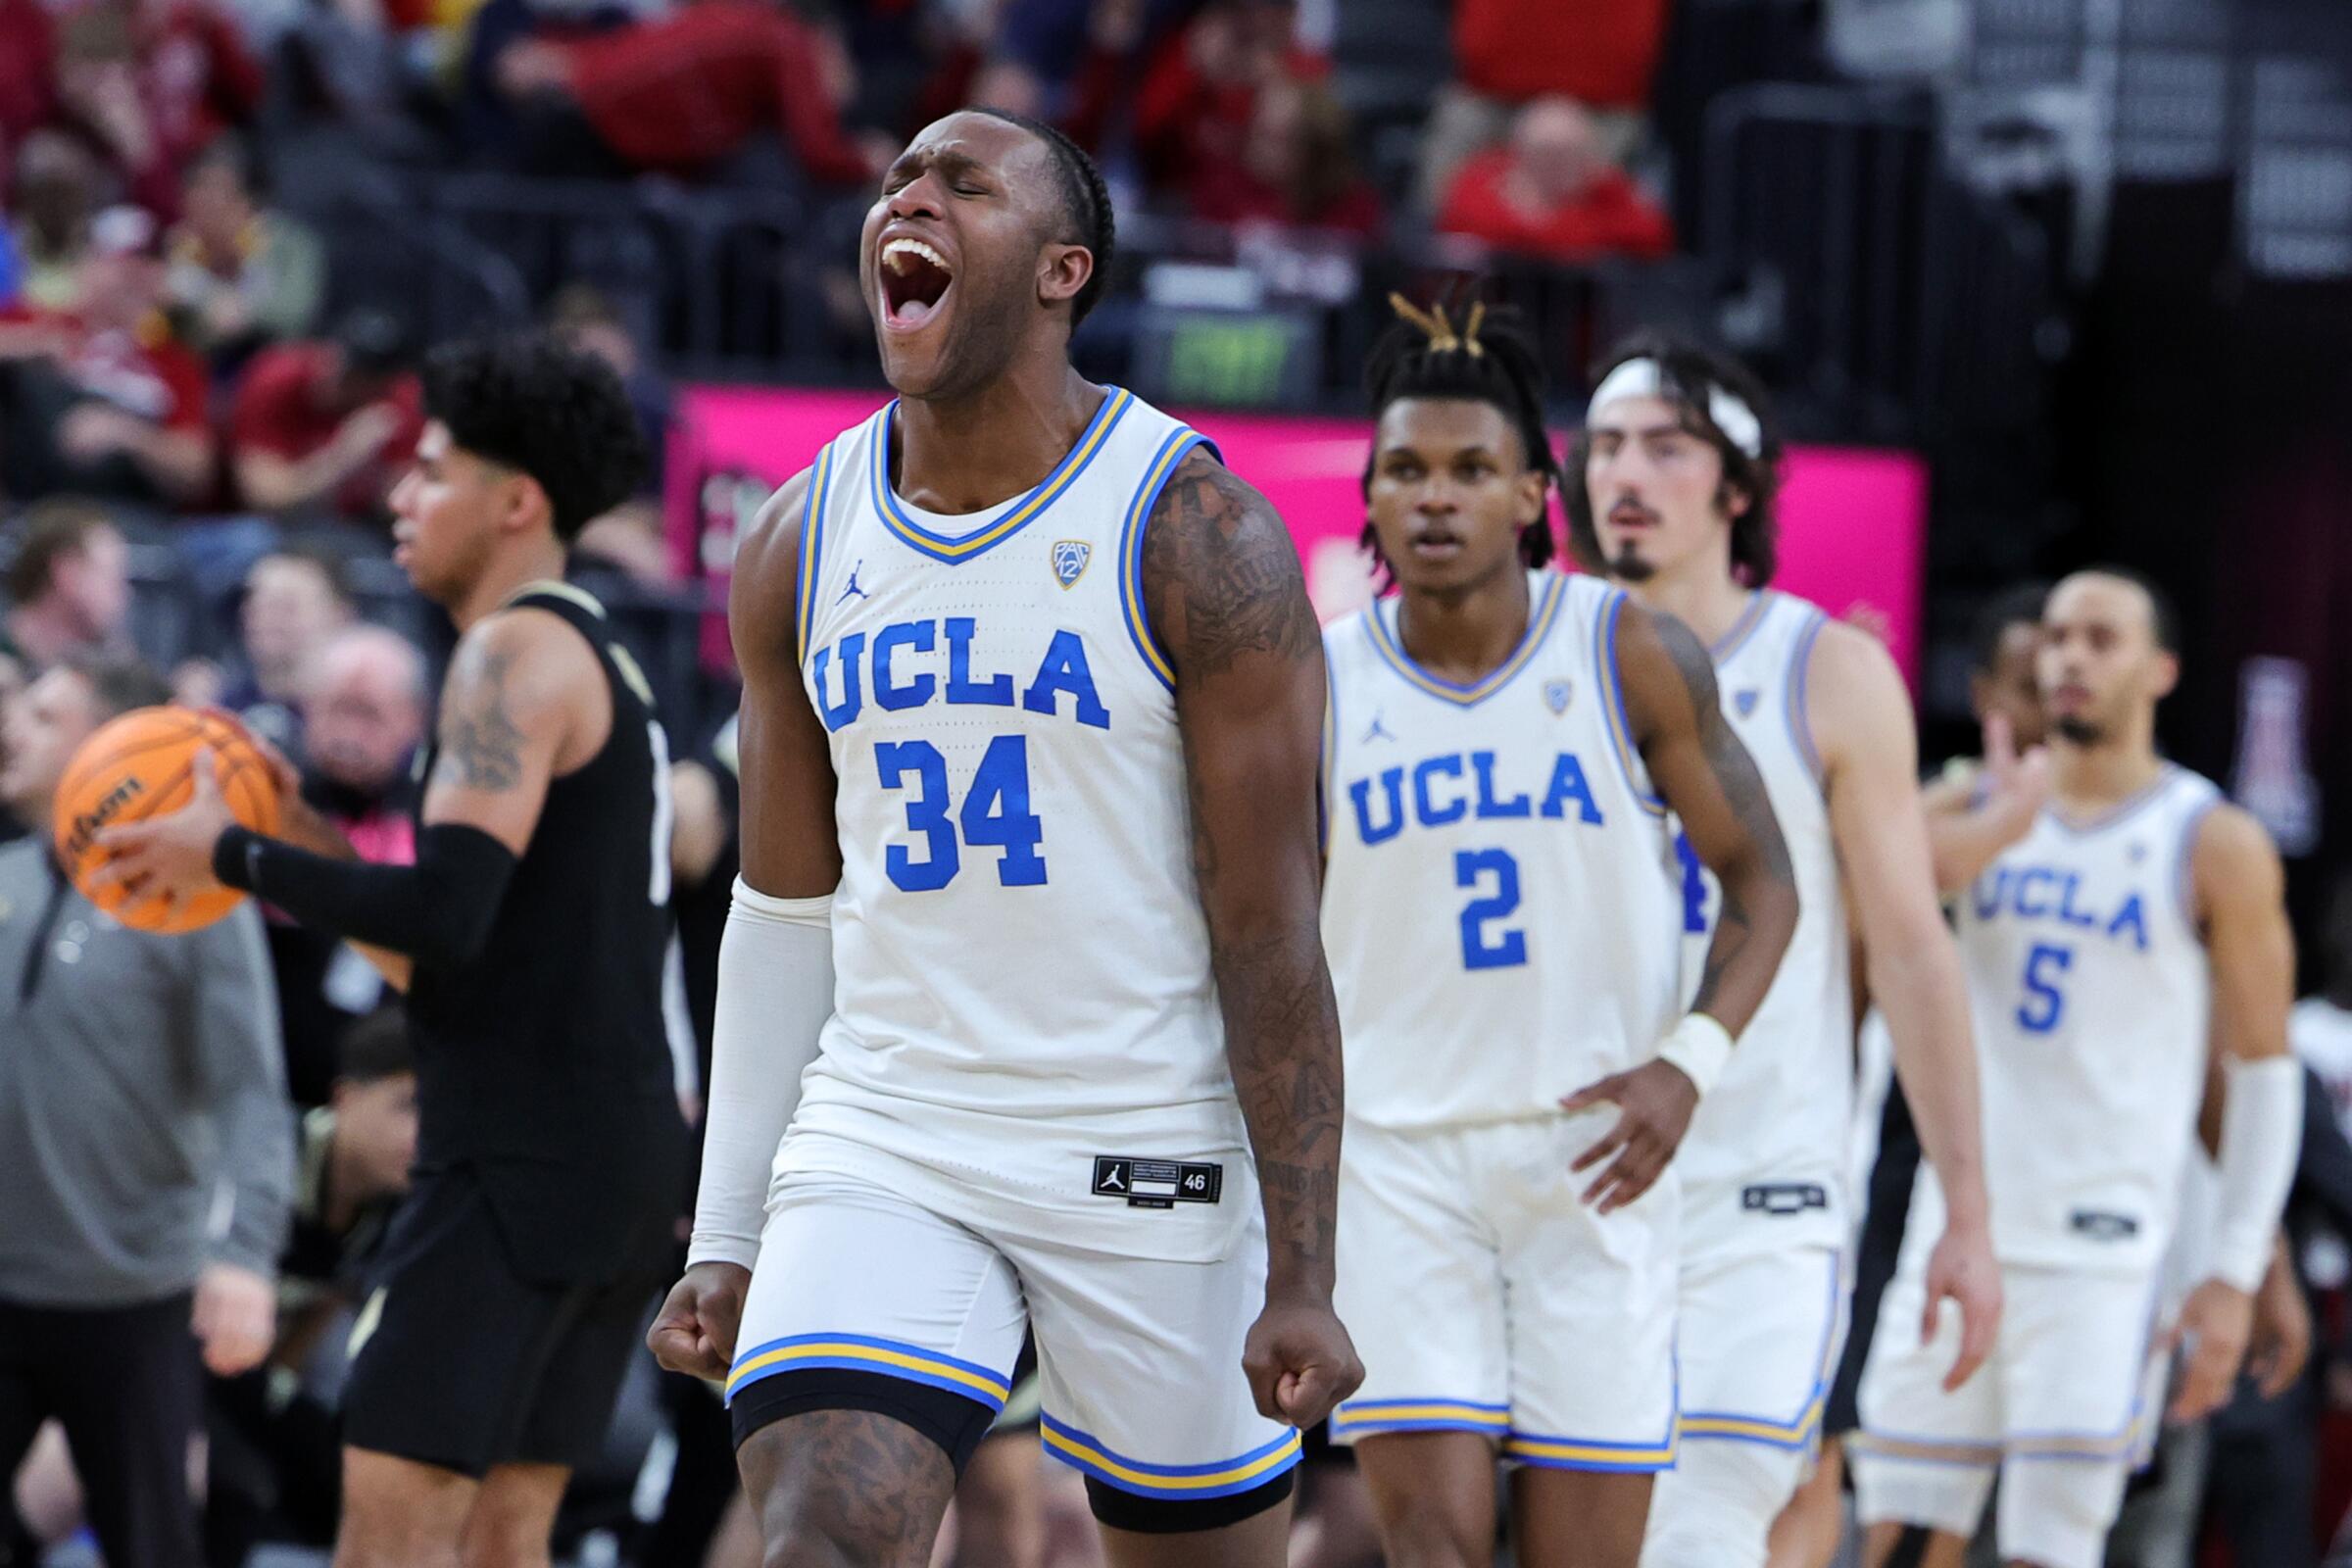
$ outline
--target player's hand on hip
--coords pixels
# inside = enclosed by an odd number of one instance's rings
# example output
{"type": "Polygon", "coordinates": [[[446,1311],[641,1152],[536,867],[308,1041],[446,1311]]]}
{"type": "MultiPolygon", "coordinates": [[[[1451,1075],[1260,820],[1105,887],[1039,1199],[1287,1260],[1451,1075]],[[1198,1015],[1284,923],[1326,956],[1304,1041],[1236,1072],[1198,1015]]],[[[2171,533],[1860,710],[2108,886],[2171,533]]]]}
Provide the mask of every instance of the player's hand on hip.
{"type": "Polygon", "coordinates": [[[2187,1345],[2187,1354],[2180,1386],[2168,1414],[2168,1421],[2184,1424],[2204,1418],[2228,1401],[2244,1361],[2253,1327],[2254,1297],[2219,1279],[2208,1279],[2194,1290],[2184,1302],[2169,1343],[2187,1345]]]}
{"type": "Polygon", "coordinates": [[[1619,1107],[1617,1123],[1575,1161],[1570,1169],[1580,1173],[1606,1163],[1584,1197],[1604,1214],[1637,1200],[1658,1180],[1679,1146],[1698,1103],[1699,1092],[1690,1077],[1667,1060],[1654,1059],[1628,1071],[1612,1074],[1561,1100],[1563,1110],[1573,1113],[1606,1102],[1619,1107]]]}
{"type": "Polygon", "coordinates": [[[1921,1345],[1926,1346],[1935,1340],[1945,1301],[1951,1303],[1961,1317],[1961,1339],[1958,1352],[1941,1385],[1946,1394],[1957,1390],[1980,1369],[1994,1345],[2003,1307],[2003,1289],[1987,1232],[1981,1227],[1969,1229],[1946,1228],[1932,1254],[1925,1281],[1927,1300],[1921,1326],[1921,1345]]]}
{"type": "Polygon", "coordinates": [[[273,1344],[275,1329],[275,1289],[270,1278],[238,1265],[217,1262],[204,1266],[195,1285],[191,1328],[200,1345],[204,1363],[215,1376],[227,1378],[241,1375],[262,1363],[273,1344]]]}
{"type": "Polygon", "coordinates": [[[1246,1338],[1243,1363],[1256,1408],[1266,1417],[1300,1429],[1323,1421],[1335,1406],[1359,1387],[1365,1373],[1348,1335],[1327,1298],[1283,1300],[1271,1297],[1246,1338]]]}
{"type": "Polygon", "coordinates": [[[660,1364],[668,1370],[723,1383],[730,1371],[751,1276],[750,1271],[733,1263],[706,1262],[691,1265],[667,1296],[649,1332],[647,1343],[660,1364]]]}

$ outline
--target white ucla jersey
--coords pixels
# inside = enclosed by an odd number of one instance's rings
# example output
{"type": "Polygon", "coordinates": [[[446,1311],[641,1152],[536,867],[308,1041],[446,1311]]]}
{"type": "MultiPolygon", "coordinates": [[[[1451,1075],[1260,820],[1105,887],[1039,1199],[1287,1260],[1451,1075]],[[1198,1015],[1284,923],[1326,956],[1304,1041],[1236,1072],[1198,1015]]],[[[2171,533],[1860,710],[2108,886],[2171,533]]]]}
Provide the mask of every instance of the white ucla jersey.
{"type": "Polygon", "coordinates": [[[2210,1006],[2209,962],[2191,906],[2190,854],[2197,825],[2221,796],[2209,780],[2169,764],[2161,777],[2138,796],[2088,822],[2071,822],[2052,808],[1984,871],[1959,902],[1956,921],[1980,1060],[1986,1174],[1995,1252],[2004,1262],[2123,1271],[2153,1269],[2166,1250],[2205,1081],[2210,1006]]]}
{"type": "Polygon", "coordinates": [[[1321,924],[1342,1016],[1349,1117],[1389,1129],[1418,1129],[1557,1113],[1561,1097],[1649,1056],[1673,1018],[1680,878],[1663,808],[1652,793],[1624,720],[1614,638],[1625,596],[1596,579],[1532,571],[1530,625],[1517,651],[1485,679],[1467,688],[1422,671],[1403,650],[1393,599],[1339,621],[1325,635],[1332,691],[1324,754],[1328,851],[1321,924]]]}
{"type": "Polygon", "coordinates": [[[1201,437],[1125,391],[1113,387],[1068,455],[1033,492],[987,512],[954,518],[922,512],[893,493],[890,459],[895,404],[832,441],[811,469],[798,611],[806,690],[829,736],[843,874],[832,907],[837,1001],[782,1156],[784,1168],[820,1168],[846,1146],[877,1147],[1055,1219],[1058,1235],[1102,1238],[1136,1222],[1119,1197],[1097,1191],[1096,1157],[1240,1162],[1214,1211],[1179,1202],[1152,1227],[1167,1254],[1216,1252],[1253,1200],[1194,870],[1171,663],[1152,639],[1139,592],[1144,523],[1167,477],[1201,437]]]}
{"type": "MultiPolygon", "coordinates": [[[[1839,868],[1805,701],[1809,659],[1827,619],[1817,606],[1769,589],[1757,592],[1737,623],[1712,651],[1723,713],[1754,760],[1788,850],[1799,900],[1798,921],[1772,984],[1715,1086],[1701,1102],[1676,1159],[1683,1179],[1685,1257],[1716,1259],[1796,1246],[1841,1246],[1845,1239],[1845,1160],[1852,1115],[1854,1032],[1848,937],[1839,868]]],[[[1684,1000],[1694,994],[1721,908],[1720,888],[1685,842],[1684,1000]]]]}

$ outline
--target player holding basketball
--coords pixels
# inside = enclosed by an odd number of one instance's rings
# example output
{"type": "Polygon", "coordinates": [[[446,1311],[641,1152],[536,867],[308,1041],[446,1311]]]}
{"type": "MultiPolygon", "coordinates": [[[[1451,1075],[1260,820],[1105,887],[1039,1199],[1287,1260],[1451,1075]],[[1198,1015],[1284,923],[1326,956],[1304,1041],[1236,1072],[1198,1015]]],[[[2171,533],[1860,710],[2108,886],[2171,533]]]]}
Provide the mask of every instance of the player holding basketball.
{"type": "Polygon", "coordinates": [[[448,610],[462,633],[443,691],[413,866],[368,865],[288,793],[289,844],[235,828],[211,790],[184,813],[110,836],[119,875],[165,898],[220,882],[246,890],[303,922],[389,951],[380,962],[408,992],[421,1115],[416,1182],[386,1243],[381,1287],[364,1308],[346,1400],[343,1514],[336,1568],[410,1568],[424,1564],[542,1565],[569,1469],[597,1453],[645,1309],[659,1289],[685,1152],[660,1007],[669,863],[665,744],[643,674],[612,638],[596,601],[561,582],[568,540],[630,491],[642,448],[621,384],[601,362],[539,336],[440,350],[425,373],[426,434],[394,496],[396,555],[421,592],[448,610]]]}
{"type": "MultiPolygon", "coordinates": [[[[2145,1411],[2137,1399],[2158,1284],[2213,1050],[2226,1064],[2218,1208],[2205,1276],[2180,1308],[2180,1328],[2192,1348],[2173,1418],[2197,1419],[2232,1389],[2300,1143],[2301,1070],[2286,1049],[2293,954],[2278,855],[2262,827],[2204,779],[2164,761],[2154,748],[2154,710],[2179,677],[2171,612],[2148,584],[2120,570],[2091,570],[2062,580],[2045,608],[2037,669],[2051,733],[2052,800],[2023,839],[1998,855],[1959,900],[1958,926],[1978,1038],[1983,1042],[1994,1241],[2010,1306],[1986,1374],[1955,1393],[1934,1375],[1951,1334],[1924,1348],[1882,1338],[1864,1374],[1852,1463],[1871,1564],[1923,1561],[1904,1534],[1932,1532],[1923,1560],[1932,1568],[1960,1564],[1997,1472],[1999,1555],[2032,1568],[2097,1568],[2145,1411]]],[[[1922,1289],[1917,1238],[1944,1207],[1938,1180],[1922,1179],[1887,1311],[1916,1310],[1922,1289]]]]}
{"type": "Polygon", "coordinates": [[[1278,516],[1191,431],[1122,390],[1088,384],[1069,365],[1068,335],[1105,286],[1112,215],[1092,163],[1053,130],[987,111],[931,124],[894,163],[864,222],[859,265],[895,404],[836,439],[772,500],[741,547],[730,616],[742,673],[743,868],[721,959],[710,1111],[693,1258],[652,1335],[666,1365],[728,1380],[742,1469],[774,1564],[922,1565],[960,1468],[1004,1397],[1025,1324],[1035,1324],[1047,1451],[1083,1471],[1114,1565],[1280,1565],[1298,1440],[1361,1376],[1331,1300],[1342,1080],[1334,1003],[1318,935],[1315,782],[1323,651],[1293,545],[1278,516]]]}
{"type": "Polygon", "coordinates": [[[1366,1358],[1365,1386],[1334,1415],[1334,1438],[1353,1444],[1396,1568],[1467,1568],[1493,1560],[1495,1451],[1513,1460],[1514,1554],[1531,1568],[1636,1568],[1656,1473],[1675,1462],[1676,1176],[1667,1161],[1759,1003],[1799,917],[1793,873],[1755,766],[1720,711],[1706,651],[1682,624],[1644,611],[1597,577],[1552,572],[1549,495],[1560,474],[1544,426],[1541,362],[1514,316],[1474,305],[1463,324],[1396,302],[1408,317],[1375,347],[1368,372],[1379,419],[1366,479],[1367,542],[1401,592],[1330,628],[1331,707],[1325,753],[1329,832],[1323,921],[1341,1005],[1349,1080],[1339,1302],[1366,1358]],[[1683,884],[1669,809],[1722,882],[1725,905],[1691,1011],[1676,1021],[1683,884]]]}
{"type": "MultiPolygon", "coordinates": [[[[1938,910],[1915,772],[1916,742],[1906,690],[1878,640],[1768,586],[1776,564],[1774,505],[1782,447],[1760,385],[1736,362],[1657,338],[1622,348],[1598,382],[1570,470],[1571,542],[1580,560],[1620,583],[1646,609],[1675,615],[1709,647],[1726,719],[1756,760],[1794,867],[1802,913],[1774,984],[1712,1093],[1701,1102],[1679,1159],[1684,1208],[1679,1328],[1682,1445],[1676,1467],[1661,1478],[1642,1560],[1648,1568],[1754,1568],[1765,1561],[1769,1529],[1795,1489],[1815,1441],[1843,1318],[1844,1169],[1852,1082],[1848,915],[1864,939],[1870,989],[1891,1024],[1898,1071],[1918,1110],[1924,1146],[1955,1196],[1929,1272],[1923,1333],[1947,1299],[1961,1307],[1943,1376],[1966,1380],[1988,1347],[2000,1306],[1986,1231],[1974,1064],[1958,959],[1938,910]]],[[[1686,925],[1694,938],[1719,923],[1720,893],[1700,864],[1690,864],[1686,925]]]]}

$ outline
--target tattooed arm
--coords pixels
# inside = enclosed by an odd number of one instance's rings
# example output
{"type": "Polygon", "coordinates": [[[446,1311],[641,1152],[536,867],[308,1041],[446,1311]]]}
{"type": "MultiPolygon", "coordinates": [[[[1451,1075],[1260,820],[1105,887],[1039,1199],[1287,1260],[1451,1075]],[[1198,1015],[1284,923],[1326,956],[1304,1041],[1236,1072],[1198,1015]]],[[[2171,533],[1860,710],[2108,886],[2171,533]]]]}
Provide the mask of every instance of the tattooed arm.
{"type": "MultiPolygon", "coordinates": [[[[1786,846],[1753,760],[1722,715],[1710,658],[1694,636],[1678,621],[1628,603],[1619,616],[1615,654],[1629,722],[1652,782],[1682,823],[1695,854],[1721,882],[1721,911],[1690,1008],[1734,1037],[1746,1027],[1764,999],[1794,928],[1799,905],[1786,846]]],[[[1612,1075],[1561,1102],[1572,1112],[1605,1102],[1619,1106],[1618,1123],[1574,1163],[1576,1171],[1603,1167],[1586,1194],[1604,1213],[1639,1198],[1661,1174],[1687,1130],[1703,1086],[1662,1055],[1629,1071],[1612,1075]]],[[[1705,1028],[1704,1019],[1693,1018],[1686,1026],[1705,1028]]]]}
{"type": "Polygon", "coordinates": [[[514,610],[488,618],[461,640],[444,692],[436,764],[427,788],[414,865],[378,865],[319,855],[236,826],[207,769],[199,769],[197,797],[184,811],[129,827],[108,843],[116,853],[109,871],[140,898],[173,901],[221,884],[251,892],[306,925],[436,965],[466,962],[482,948],[514,866],[529,844],[552,778],[593,757],[611,731],[612,702],[595,654],[576,632],[545,611],[514,610]]]}
{"type": "Polygon", "coordinates": [[[1152,631],[1174,664],[1198,878],[1233,1075],[1256,1159],[1269,1246],[1267,1306],[1250,1334],[1245,1362],[1260,1411],[1298,1426],[1318,1421],[1361,1380],[1361,1367],[1332,1309],[1343,1077],[1336,1002],[1320,941],[1315,790],[1324,687],[1321,637],[1288,530],[1257,492],[1198,448],[1179,465],[1152,513],[1144,547],[1143,585],[1152,631]]]}

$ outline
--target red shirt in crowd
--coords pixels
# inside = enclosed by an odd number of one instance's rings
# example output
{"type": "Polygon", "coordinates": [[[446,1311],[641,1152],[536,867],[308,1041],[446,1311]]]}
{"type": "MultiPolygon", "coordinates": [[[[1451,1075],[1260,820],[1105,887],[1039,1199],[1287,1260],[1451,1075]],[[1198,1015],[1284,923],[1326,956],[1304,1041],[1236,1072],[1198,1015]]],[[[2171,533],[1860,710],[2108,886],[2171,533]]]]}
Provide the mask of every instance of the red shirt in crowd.
{"type": "Polygon", "coordinates": [[[138,36],[138,74],[143,98],[164,157],[175,170],[223,131],[250,122],[267,85],[264,71],[248,50],[235,23],[222,11],[199,0],[177,0],[173,3],[142,6],[138,36]]]}
{"type": "Polygon", "coordinates": [[[207,375],[202,361],[160,323],[136,332],[92,327],[71,313],[39,311],[20,303],[0,310],[0,331],[10,327],[45,328],[60,335],[65,346],[58,362],[64,374],[85,395],[105,402],[143,420],[170,429],[203,431],[206,427],[207,375]]]}
{"type": "Polygon", "coordinates": [[[1573,262],[1610,254],[1652,260],[1672,253],[1674,240],[1670,219],[1621,171],[1610,169],[1597,175],[1574,201],[1543,214],[1529,214],[1508,199],[1505,186],[1513,156],[1508,149],[1494,149],[1473,158],[1460,169],[1446,194],[1437,225],[1442,231],[1471,235],[1500,249],[1573,262]]]}
{"type": "MultiPolygon", "coordinates": [[[[1146,73],[1136,95],[1133,127],[1135,141],[1154,181],[1181,188],[1189,186],[1198,172],[1213,164],[1238,162],[1255,117],[1258,88],[1253,83],[1218,81],[1203,74],[1195,63],[1186,34],[1181,31],[1163,44],[1146,73]]],[[[1292,48],[1282,67],[1295,80],[1321,80],[1328,73],[1327,63],[1309,51],[1292,48]]]]}
{"type": "Polygon", "coordinates": [[[810,25],[760,0],[698,0],[663,18],[555,45],[567,60],[569,87],[585,118],[613,152],[639,169],[689,175],[729,155],[755,130],[779,128],[809,177],[828,184],[863,181],[872,172],[824,86],[819,38],[810,25]]]}
{"type": "Polygon", "coordinates": [[[1457,77],[1475,92],[1516,103],[1557,93],[1605,109],[1646,109],[1666,27],[1668,0],[1455,0],[1453,37],[1457,77]]]}
{"type": "MultiPolygon", "coordinates": [[[[25,135],[49,120],[55,107],[55,24],[44,0],[0,0],[0,148],[11,153],[25,135]]],[[[5,186],[7,172],[0,168],[0,186],[5,186]]]]}
{"type": "Polygon", "coordinates": [[[1356,179],[1314,213],[1302,211],[1291,196],[1236,162],[1218,162],[1197,170],[1189,185],[1188,197],[1194,217],[1228,224],[1258,222],[1335,230],[1365,237],[1376,236],[1383,224],[1383,211],[1377,194],[1366,180],[1356,179]]]}
{"type": "MultiPolygon", "coordinates": [[[[352,410],[335,408],[328,399],[335,350],[319,343],[294,343],[272,346],[256,355],[239,381],[228,424],[231,454],[259,452],[296,463],[326,447],[352,410]]],[[[424,425],[420,386],[415,377],[403,375],[376,400],[398,408],[403,419],[380,447],[376,461],[356,472],[332,499],[335,510],[346,516],[367,517],[381,512],[391,481],[414,455],[424,425]]]]}

